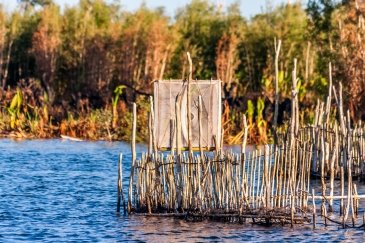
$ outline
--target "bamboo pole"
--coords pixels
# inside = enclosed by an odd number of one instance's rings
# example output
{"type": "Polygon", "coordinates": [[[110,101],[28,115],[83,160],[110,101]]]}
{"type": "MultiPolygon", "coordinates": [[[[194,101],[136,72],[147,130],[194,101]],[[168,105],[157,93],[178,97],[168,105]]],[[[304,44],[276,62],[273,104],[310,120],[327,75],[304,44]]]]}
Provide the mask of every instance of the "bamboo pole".
{"type": "Polygon", "coordinates": [[[133,119],[131,144],[132,160],[131,171],[129,184],[128,201],[128,214],[130,214],[132,209],[132,202],[133,198],[132,193],[133,187],[133,183],[134,169],[136,161],[136,132],[137,120],[137,116],[136,103],[133,103],[133,119]]]}
{"type": "Polygon", "coordinates": [[[299,130],[299,117],[298,110],[297,91],[297,60],[295,57],[294,62],[294,66],[292,74],[292,83],[293,87],[292,94],[292,114],[293,132],[296,136],[297,135],[299,130]]]}
{"type": "Polygon", "coordinates": [[[265,145],[264,156],[265,156],[264,167],[265,189],[265,205],[268,210],[272,209],[271,204],[271,183],[269,176],[269,162],[270,164],[269,157],[269,146],[267,145],[265,145]]]}
{"type": "Polygon", "coordinates": [[[279,58],[281,46],[281,40],[278,41],[278,43],[276,43],[276,38],[275,40],[275,102],[274,117],[273,128],[274,140],[274,144],[277,144],[278,142],[277,131],[277,123],[279,108],[279,58]]]}
{"type": "Polygon", "coordinates": [[[353,184],[354,194],[356,197],[354,200],[355,202],[354,201],[355,207],[355,212],[356,216],[358,216],[359,202],[359,197],[357,189],[357,185],[355,183],[353,184]]]}
{"type": "MultiPolygon", "coordinates": [[[[352,206],[352,170],[351,165],[352,167],[351,148],[351,132],[350,123],[348,120],[347,125],[348,125],[347,138],[347,156],[348,154],[347,161],[347,165],[348,183],[348,193],[346,209],[344,216],[344,218],[343,220],[345,224],[347,220],[349,214],[350,206],[352,206]]],[[[348,119],[349,117],[349,111],[348,113],[348,119]]]]}
{"type": "Polygon", "coordinates": [[[118,163],[118,192],[117,209],[118,214],[120,211],[121,200],[123,203],[124,214],[126,212],[125,201],[123,189],[123,164],[122,166],[123,155],[124,154],[120,153],[118,163]]]}
{"type": "Polygon", "coordinates": [[[344,118],[343,107],[342,90],[342,84],[340,81],[339,86],[339,94],[338,105],[340,121],[341,131],[344,136],[345,134],[346,129],[345,127],[344,118]]]}
{"type": "Polygon", "coordinates": [[[202,121],[202,98],[199,94],[198,101],[198,113],[199,129],[199,147],[201,160],[204,160],[203,147],[202,148],[203,139],[202,130],[203,132],[202,121]]]}
{"type": "Polygon", "coordinates": [[[330,123],[329,122],[331,106],[332,94],[332,64],[333,63],[329,62],[329,83],[328,96],[328,100],[326,108],[326,124],[330,123]]]}
{"type": "Polygon", "coordinates": [[[342,199],[346,198],[344,196],[344,167],[342,166],[340,167],[341,181],[341,195],[340,210],[340,215],[344,216],[344,200],[342,199]]]}
{"type": "MultiPolygon", "coordinates": [[[[264,171],[261,177],[261,149],[260,152],[257,162],[255,162],[255,164],[257,163],[258,172],[257,179],[257,183],[256,187],[257,189],[256,194],[256,198],[262,198],[262,195],[264,188],[263,188],[265,184],[265,178],[264,171]]],[[[257,205],[258,205],[259,208],[261,204],[261,201],[259,201],[257,205]]],[[[262,170],[264,170],[264,163],[263,161],[262,170]]],[[[266,203],[264,199],[265,205],[266,203]]],[[[266,205],[265,206],[266,208],[266,205]]]]}
{"type": "Polygon", "coordinates": [[[154,104],[153,98],[154,97],[150,96],[150,105],[151,121],[152,138],[152,143],[153,151],[155,155],[155,158],[157,155],[157,147],[156,136],[155,125],[155,121],[154,104]]]}
{"type": "Polygon", "coordinates": [[[321,180],[322,194],[323,198],[321,206],[321,212],[322,216],[324,214],[324,210],[326,199],[326,188],[325,177],[324,173],[325,159],[326,153],[324,139],[322,135],[321,140],[321,147],[322,145],[321,152],[321,180]]]}
{"type": "MultiPolygon", "coordinates": [[[[182,155],[181,154],[181,148],[182,144],[181,137],[181,101],[182,97],[181,94],[178,94],[176,98],[175,105],[176,123],[176,129],[175,127],[176,133],[176,151],[178,156],[182,155]]],[[[178,167],[179,165],[179,160],[178,162],[178,167]]]]}
{"type": "MultiPolygon", "coordinates": [[[[336,152],[337,154],[336,148],[335,146],[331,160],[330,167],[330,197],[333,197],[334,191],[334,165],[336,157],[336,152]]],[[[330,199],[329,204],[329,212],[333,212],[333,199],[330,199]]]]}
{"type": "Polygon", "coordinates": [[[315,192],[313,188],[312,190],[312,195],[313,211],[313,229],[317,228],[316,227],[316,209],[315,198],[314,200],[315,196],[315,192]]]}
{"type": "Polygon", "coordinates": [[[176,135],[175,137],[176,130],[176,126],[175,121],[174,119],[170,119],[170,152],[171,156],[174,156],[174,148],[176,141],[175,143],[176,135]]]}
{"type": "Polygon", "coordinates": [[[192,153],[192,134],[191,115],[191,90],[192,72],[192,62],[189,51],[188,53],[187,51],[187,56],[189,64],[189,73],[187,83],[187,109],[188,135],[188,142],[189,154],[192,153]]]}
{"type": "Polygon", "coordinates": [[[152,155],[153,151],[153,144],[152,129],[152,113],[150,110],[148,120],[149,139],[148,150],[149,155],[152,155]]]}
{"type": "Polygon", "coordinates": [[[253,208],[256,208],[256,204],[255,195],[257,192],[258,187],[255,187],[256,182],[257,164],[257,160],[260,155],[261,155],[261,151],[259,150],[260,151],[256,151],[255,156],[253,160],[253,177],[252,190],[253,188],[252,196],[253,204],[253,208]],[[256,190],[256,193],[255,192],[256,190]]]}
{"type": "Polygon", "coordinates": [[[248,134],[248,128],[246,116],[247,115],[243,114],[243,122],[244,132],[242,144],[241,149],[241,154],[244,154],[246,151],[247,138],[248,134]]]}

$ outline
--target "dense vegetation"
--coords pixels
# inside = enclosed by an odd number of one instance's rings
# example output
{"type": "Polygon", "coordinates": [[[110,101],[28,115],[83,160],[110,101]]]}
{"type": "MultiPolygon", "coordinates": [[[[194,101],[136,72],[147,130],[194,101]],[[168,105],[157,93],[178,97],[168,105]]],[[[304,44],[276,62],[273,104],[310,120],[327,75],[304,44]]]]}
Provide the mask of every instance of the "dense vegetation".
{"type": "Polygon", "coordinates": [[[279,121],[284,121],[285,112],[290,112],[291,73],[294,58],[298,58],[299,96],[303,109],[300,121],[307,123],[313,120],[313,109],[318,99],[323,99],[328,84],[328,63],[332,62],[333,77],[334,83],[343,82],[346,93],[345,97],[353,120],[364,118],[365,96],[365,62],[364,20],[365,6],[352,0],[312,0],[304,7],[298,3],[286,4],[273,8],[268,6],[265,11],[248,20],[241,15],[238,3],[223,9],[209,1],[195,0],[177,11],[176,16],[167,16],[162,8],[150,9],[143,5],[134,12],[125,11],[121,6],[100,0],[81,0],[77,6],[62,9],[50,0],[21,0],[16,11],[9,13],[0,8],[0,134],[21,137],[51,137],[63,134],[91,139],[128,139],[131,121],[130,102],[138,101],[140,140],[145,139],[148,107],[148,96],[152,94],[152,81],[157,79],[182,78],[187,77],[187,63],[185,52],[190,51],[194,63],[193,78],[202,79],[218,78],[224,82],[225,97],[223,122],[228,143],[238,142],[235,136],[242,128],[241,114],[247,112],[251,142],[265,142],[271,138],[268,128],[272,119],[274,96],[274,71],[275,42],[282,41],[279,63],[280,112],[279,121]]]}

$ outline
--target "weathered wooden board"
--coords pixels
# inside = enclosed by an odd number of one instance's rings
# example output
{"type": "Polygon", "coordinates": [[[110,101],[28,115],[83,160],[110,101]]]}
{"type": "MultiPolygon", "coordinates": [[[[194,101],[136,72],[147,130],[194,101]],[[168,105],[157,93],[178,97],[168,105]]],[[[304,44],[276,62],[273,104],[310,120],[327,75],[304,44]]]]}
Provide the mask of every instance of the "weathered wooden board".
{"type": "MultiPolygon", "coordinates": [[[[182,80],[159,80],[154,83],[154,97],[155,119],[154,127],[156,134],[156,141],[158,149],[170,148],[171,138],[171,120],[175,120],[176,116],[175,111],[175,101],[178,94],[182,94],[181,110],[182,142],[182,146],[186,148],[188,146],[187,115],[187,82],[183,82],[182,80]]],[[[220,143],[221,133],[221,81],[217,80],[198,80],[191,82],[191,96],[192,130],[192,146],[197,148],[199,145],[199,133],[198,110],[198,100],[199,94],[202,98],[202,107],[203,105],[202,120],[203,130],[202,132],[203,140],[202,146],[205,148],[215,148],[214,135],[217,139],[218,143],[220,143]]]]}

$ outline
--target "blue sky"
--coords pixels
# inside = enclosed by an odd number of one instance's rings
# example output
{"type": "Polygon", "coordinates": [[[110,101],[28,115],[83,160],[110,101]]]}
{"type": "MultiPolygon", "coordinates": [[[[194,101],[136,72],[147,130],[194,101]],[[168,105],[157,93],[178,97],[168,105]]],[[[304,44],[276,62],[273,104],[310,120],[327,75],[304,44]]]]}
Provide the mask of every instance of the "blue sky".
{"type": "MultiPolygon", "coordinates": [[[[286,2],[291,1],[293,2],[298,0],[238,0],[241,5],[241,11],[244,16],[250,17],[258,13],[262,12],[268,2],[275,6],[276,5],[286,2]]],[[[161,6],[165,7],[166,12],[170,15],[174,15],[177,8],[183,6],[192,0],[144,0],[147,5],[149,7],[153,8],[161,6]]],[[[128,10],[134,10],[138,8],[141,4],[143,0],[105,0],[108,2],[117,2],[121,3],[124,8],[128,10]]],[[[0,0],[0,3],[8,10],[12,10],[16,7],[17,0],[0,0]]],[[[77,4],[79,0],[53,0],[57,3],[62,6],[67,5],[71,6],[77,4]]],[[[235,0],[210,0],[211,2],[216,3],[220,3],[226,6],[237,1],[235,0]]],[[[308,0],[300,0],[304,3],[308,0]]]]}

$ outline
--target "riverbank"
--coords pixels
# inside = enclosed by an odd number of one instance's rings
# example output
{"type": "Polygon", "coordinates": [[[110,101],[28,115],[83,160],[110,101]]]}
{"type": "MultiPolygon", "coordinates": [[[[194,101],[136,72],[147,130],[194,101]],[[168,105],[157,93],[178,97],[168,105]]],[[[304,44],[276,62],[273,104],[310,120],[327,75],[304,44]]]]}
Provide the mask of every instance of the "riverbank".
{"type": "MultiPolygon", "coordinates": [[[[43,96],[37,95],[37,92],[27,92],[27,89],[16,88],[2,91],[0,106],[0,137],[30,139],[39,138],[44,139],[59,138],[63,135],[93,141],[98,140],[129,141],[131,128],[131,115],[124,101],[120,101],[115,105],[107,105],[101,108],[94,108],[88,105],[76,105],[76,108],[71,104],[58,104],[50,105],[45,94],[43,96]]],[[[143,142],[147,141],[145,124],[147,123],[147,109],[143,109],[144,103],[141,99],[139,103],[140,110],[138,122],[139,126],[139,135],[136,141],[143,142]]]]}
{"type": "MultiPolygon", "coordinates": [[[[16,120],[16,125],[12,128],[10,124],[11,120],[3,116],[3,124],[7,124],[7,120],[9,125],[0,126],[0,138],[32,139],[47,139],[60,138],[64,136],[92,141],[102,140],[113,141],[128,141],[130,132],[129,133],[128,124],[122,123],[120,127],[112,128],[111,124],[104,120],[108,120],[108,111],[104,110],[97,110],[89,114],[85,114],[76,118],[69,116],[68,119],[64,119],[60,122],[54,121],[50,121],[46,123],[41,119],[34,120],[32,119],[16,120]]],[[[137,139],[141,142],[145,141],[142,133],[142,135],[137,139]]]]}
{"type": "MultiPolygon", "coordinates": [[[[120,99],[116,102],[108,104],[101,108],[96,108],[89,105],[80,100],[74,105],[65,103],[50,105],[44,92],[34,90],[30,93],[27,87],[14,89],[0,90],[1,99],[0,104],[0,137],[18,138],[22,139],[47,138],[59,138],[63,135],[86,140],[130,141],[132,126],[132,121],[131,106],[127,101],[120,99]]],[[[265,104],[263,99],[258,96],[257,100],[249,100],[247,109],[242,110],[238,107],[230,106],[228,102],[224,101],[223,103],[222,126],[224,130],[224,144],[240,144],[243,134],[243,125],[242,116],[246,113],[248,125],[248,142],[254,144],[264,144],[268,143],[272,140],[269,123],[265,118],[265,106],[270,110],[270,106],[265,104]]],[[[148,126],[149,100],[148,96],[141,95],[136,97],[138,113],[137,124],[137,142],[148,142],[148,126]]]]}

